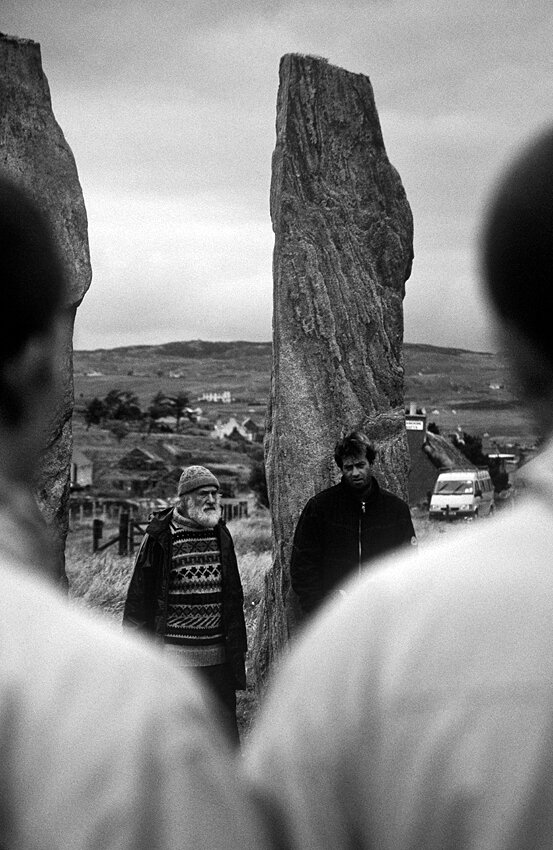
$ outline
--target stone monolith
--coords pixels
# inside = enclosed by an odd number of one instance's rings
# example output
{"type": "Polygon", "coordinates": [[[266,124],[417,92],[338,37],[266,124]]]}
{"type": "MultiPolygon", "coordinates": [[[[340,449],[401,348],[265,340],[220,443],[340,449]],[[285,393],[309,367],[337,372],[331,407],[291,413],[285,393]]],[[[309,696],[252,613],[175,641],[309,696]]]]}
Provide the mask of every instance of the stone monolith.
{"type": "Polygon", "coordinates": [[[73,155],[53,114],[49,86],[42,69],[40,45],[32,41],[0,34],[0,168],[2,172],[22,183],[35,198],[51,220],[65,267],[69,289],[67,301],[67,321],[63,343],[64,352],[60,370],[63,388],[62,397],[53,420],[45,424],[47,448],[37,478],[37,495],[39,504],[47,522],[52,529],[58,557],[59,577],[65,578],[63,553],[67,530],[70,466],[72,443],[71,419],[73,403],[72,338],[75,312],[91,282],[86,210],[73,155]]]}
{"type": "Polygon", "coordinates": [[[293,531],[302,508],[312,495],[337,482],[339,475],[332,458],[335,443],[348,429],[361,428],[379,449],[376,474],[383,486],[405,497],[409,459],[405,436],[402,362],[403,316],[402,302],[413,259],[413,228],[411,211],[399,176],[387,157],[370,79],[333,66],[321,58],[288,54],[281,59],[271,191],[271,215],[275,237],[273,268],[274,289],[272,386],[267,424],[266,465],[274,535],[274,563],[268,578],[256,637],[255,662],[259,679],[264,680],[271,660],[279,653],[298,614],[286,599],[289,583],[289,566],[293,531]]]}

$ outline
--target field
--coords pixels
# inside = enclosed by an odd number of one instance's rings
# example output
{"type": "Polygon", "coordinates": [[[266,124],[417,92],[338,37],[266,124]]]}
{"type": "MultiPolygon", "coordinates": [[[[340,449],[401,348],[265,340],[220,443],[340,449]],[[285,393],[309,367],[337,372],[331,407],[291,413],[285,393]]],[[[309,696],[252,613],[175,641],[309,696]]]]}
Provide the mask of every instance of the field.
{"type": "MultiPolygon", "coordinates": [[[[199,405],[210,422],[233,415],[240,420],[248,416],[260,423],[264,421],[270,389],[271,344],[242,342],[214,343],[192,341],[155,346],[144,346],[92,351],[76,351],[74,357],[76,410],[75,421],[82,419],[83,404],[95,396],[103,397],[111,388],[129,390],[138,395],[141,405],[146,406],[158,391],[171,394],[186,392],[193,406],[199,405]],[[231,405],[198,401],[203,392],[229,390],[234,400],[231,405]]],[[[486,434],[500,443],[516,442],[533,445],[537,436],[511,382],[506,361],[502,355],[426,345],[405,344],[404,349],[405,393],[406,405],[411,401],[427,410],[429,422],[434,421],[444,433],[461,430],[480,435],[486,434]]]]}
{"type": "Polygon", "coordinates": [[[434,421],[445,434],[458,430],[481,436],[485,435],[500,444],[515,443],[532,446],[536,441],[537,434],[523,404],[519,401],[517,390],[510,377],[507,361],[503,355],[495,353],[476,352],[422,345],[404,345],[405,371],[405,402],[413,401],[426,409],[429,423],[434,421]]]}

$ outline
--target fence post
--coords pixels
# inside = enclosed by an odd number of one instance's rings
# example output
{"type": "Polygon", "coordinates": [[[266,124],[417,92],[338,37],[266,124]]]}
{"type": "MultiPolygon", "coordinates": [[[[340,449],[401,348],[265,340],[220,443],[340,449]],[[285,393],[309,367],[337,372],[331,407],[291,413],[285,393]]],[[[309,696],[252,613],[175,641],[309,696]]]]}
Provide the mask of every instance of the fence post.
{"type": "Polygon", "coordinates": [[[93,552],[97,551],[98,546],[103,534],[103,520],[94,518],[93,521],[92,531],[93,535],[93,552]]]}
{"type": "Polygon", "coordinates": [[[128,511],[122,511],[120,516],[119,525],[119,555],[127,555],[128,549],[128,538],[129,516],[128,511]]]}
{"type": "Polygon", "coordinates": [[[128,554],[132,555],[134,552],[134,534],[135,528],[134,521],[134,517],[131,517],[129,522],[128,531],[128,554]]]}

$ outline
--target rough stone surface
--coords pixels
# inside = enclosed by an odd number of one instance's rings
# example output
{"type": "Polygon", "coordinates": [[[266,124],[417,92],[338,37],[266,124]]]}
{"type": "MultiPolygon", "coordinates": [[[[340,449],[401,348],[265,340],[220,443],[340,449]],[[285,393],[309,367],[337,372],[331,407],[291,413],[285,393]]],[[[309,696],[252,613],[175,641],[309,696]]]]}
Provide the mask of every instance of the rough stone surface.
{"type": "Polygon", "coordinates": [[[344,432],[358,426],[372,438],[378,450],[377,477],[390,490],[406,498],[409,457],[405,436],[402,353],[403,331],[403,299],[413,257],[413,219],[400,178],[387,158],[370,80],[366,76],[350,73],[318,58],[288,54],[281,60],[271,192],[271,215],[275,234],[272,386],[267,426],[266,465],[274,533],[275,559],[258,628],[255,659],[258,675],[263,679],[272,660],[282,649],[289,628],[297,619],[297,612],[286,602],[292,535],[302,507],[311,496],[336,482],[339,477],[332,458],[334,444],[344,432]]]}
{"type": "Polygon", "coordinates": [[[60,578],[64,577],[63,553],[67,528],[70,464],[72,445],[71,417],[73,408],[72,337],[75,311],[90,285],[91,275],[85,207],[74,158],[53,113],[48,83],[42,69],[40,45],[32,41],[0,34],[0,168],[2,172],[19,181],[27,188],[50,218],[65,266],[69,289],[67,304],[67,323],[63,342],[64,352],[60,367],[63,395],[53,420],[45,424],[47,447],[37,478],[37,496],[42,512],[53,531],[59,558],[60,578]]]}

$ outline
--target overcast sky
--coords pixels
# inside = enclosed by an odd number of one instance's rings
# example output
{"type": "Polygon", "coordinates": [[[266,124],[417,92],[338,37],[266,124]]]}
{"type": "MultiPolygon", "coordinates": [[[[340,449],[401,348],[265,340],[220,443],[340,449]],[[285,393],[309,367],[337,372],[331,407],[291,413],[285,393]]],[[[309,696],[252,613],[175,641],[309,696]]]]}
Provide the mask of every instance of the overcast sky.
{"type": "Polygon", "coordinates": [[[91,348],[198,338],[216,340],[269,340],[271,335],[273,238],[268,203],[280,56],[289,52],[311,53],[371,78],[389,158],[401,175],[415,220],[415,259],[405,301],[405,340],[486,350],[494,346],[478,284],[477,235],[483,207],[496,175],[521,142],[553,118],[553,5],[545,0],[335,0],[284,2],[273,0],[0,0],[0,31],[40,42],[55,114],[75,155],[88,215],[93,282],[78,313],[74,347],[91,348]]]}

